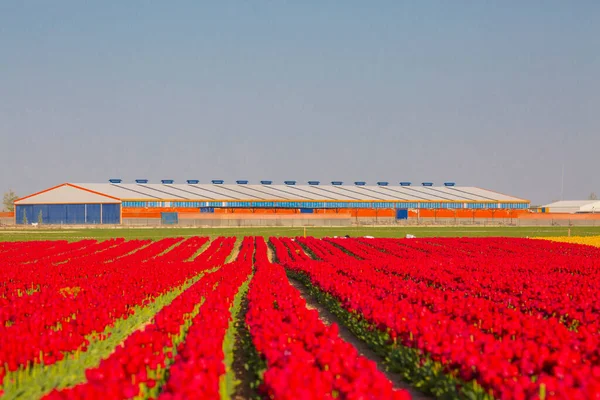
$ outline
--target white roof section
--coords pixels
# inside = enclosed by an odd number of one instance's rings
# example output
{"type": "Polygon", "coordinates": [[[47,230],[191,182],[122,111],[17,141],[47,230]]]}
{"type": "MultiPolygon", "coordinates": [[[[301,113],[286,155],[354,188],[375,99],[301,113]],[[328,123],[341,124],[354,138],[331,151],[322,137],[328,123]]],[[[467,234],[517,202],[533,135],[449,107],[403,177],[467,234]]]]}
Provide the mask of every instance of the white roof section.
{"type": "Polygon", "coordinates": [[[574,207],[581,207],[586,205],[589,204],[597,202],[597,200],[562,200],[560,201],[555,202],[542,206],[543,207],[559,208],[574,207]]]}
{"type": "Polygon", "coordinates": [[[120,199],[114,199],[101,193],[96,193],[73,186],[68,184],[64,184],[54,188],[41,192],[32,195],[15,201],[15,204],[23,205],[32,204],[81,204],[100,203],[109,204],[120,203],[120,199]]]}
{"type": "Polygon", "coordinates": [[[600,213],[600,201],[596,200],[591,203],[589,203],[583,206],[581,206],[579,212],[586,213],[600,213]]]}
{"type": "Polygon", "coordinates": [[[97,183],[85,184],[75,185],[124,200],[153,201],[165,200],[174,201],[183,200],[206,201],[286,201],[417,201],[492,202],[528,202],[526,200],[475,187],[413,186],[338,185],[291,185],[273,184],[269,185],[257,184],[188,184],[136,183],[97,183]]]}
{"type": "Polygon", "coordinates": [[[542,206],[547,209],[551,213],[573,213],[580,212],[583,207],[586,207],[595,203],[600,203],[599,201],[595,200],[569,200],[565,201],[559,201],[555,202],[542,206]]]}

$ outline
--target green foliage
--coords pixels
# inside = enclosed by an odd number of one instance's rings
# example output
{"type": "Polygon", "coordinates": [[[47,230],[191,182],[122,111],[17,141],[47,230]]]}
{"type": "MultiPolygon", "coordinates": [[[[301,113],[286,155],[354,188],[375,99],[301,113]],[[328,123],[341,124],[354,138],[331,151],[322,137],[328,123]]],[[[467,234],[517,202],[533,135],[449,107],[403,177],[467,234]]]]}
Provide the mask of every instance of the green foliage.
{"type": "Polygon", "coordinates": [[[3,197],[3,209],[9,212],[13,212],[14,210],[14,201],[18,199],[19,198],[16,194],[12,189],[8,189],[10,190],[4,194],[3,197]]]}
{"type": "Polygon", "coordinates": [[[493,396],[486,392],[476,381],[464,382],[456,377],[456,371],[447,371],[441,363],[434,361],[418,350],[404,346],[391,340],[390,334],[379,330],[360,315],[348,311],[342,307],[339,301],[329,294],[325,293],[311,283],[309,278],[304,274],[287,270],[289,277],[299,280],[308,288],[310,295],[314,297],[331,312],[338,317],[343,324],[356,336],[382,357],[390,370],[401,374],[403,379],[417,389],[423,392],[442,399],[455,399],[492,400],[493,396]]]}
{"type": "Polygon", "coordinates": [[[38,225],[42,225],[43,219],[42,210],[40,210],[38,214],[38,225]]]}

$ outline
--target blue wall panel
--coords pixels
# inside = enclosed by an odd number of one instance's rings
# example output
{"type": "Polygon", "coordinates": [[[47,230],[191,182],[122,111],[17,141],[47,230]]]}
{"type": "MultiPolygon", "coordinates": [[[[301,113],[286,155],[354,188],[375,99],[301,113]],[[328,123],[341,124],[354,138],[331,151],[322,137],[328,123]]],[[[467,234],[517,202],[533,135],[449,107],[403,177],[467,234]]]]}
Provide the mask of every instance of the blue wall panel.
{"type": "Polygon", "coordinates": [[[166,225],[173,225],[178,223],[178,213],[176,212],[162,212],[161,215],[161,224],[166,225]]]}
{"type": "Polygon", "coordinates": [[[73,204],[71,205],[67,205],[66,208],[65,222],[63,223],[70,224],[85,224],[86,204],[73,204]]]}
{"type": "Polygon", "coordinates": [[[120,204],[102,204],[102,224],[121,224],[120,211],[121,207],[120,204]]]}
{"type": "Polygon", "coordinates": [[[404,220],[408,219],[408,210],[406,209],[397,209],[396,212],[396,219],[399,220],[404,220]]]}
{"type": "Polygon", "coordinates": [[[42,224],[56,225],[73,224],[81,225],[86,224],[121,224],[120,211],[120,204],[42,204],[40,205],[16,205],[16,224],[23,224],[23,216],[26,215],[28,224],[34,223],[38,223],[40,211],[42,215],[42,224]]]}
{"type": "Polygon", "coordinates": [[[86,223],[89,224],[100,224],[101,222],[101,205],[99,204],[86,204],[86,223]]]}
{"type": "Polygon", "coordinates": [[[16,205],[15,211],[15,215],[16,223],[19,224],[23,224],[24,222],[24,216],[26,216],[28,223],[32,220],[31,219],[33,215],[33,206],[29,205],[16,205]]]}

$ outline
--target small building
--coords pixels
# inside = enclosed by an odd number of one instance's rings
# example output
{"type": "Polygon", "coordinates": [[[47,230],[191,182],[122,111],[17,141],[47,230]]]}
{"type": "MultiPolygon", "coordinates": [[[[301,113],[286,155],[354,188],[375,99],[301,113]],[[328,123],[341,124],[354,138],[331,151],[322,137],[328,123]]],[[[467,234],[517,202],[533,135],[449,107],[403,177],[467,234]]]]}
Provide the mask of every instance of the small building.
{"type": "Polygon", "coordinates": [[[580,208],[579,213],[599,213],[600,215],[600,201],[596,200],[594,200],[594,201],[585,205],[580,208]]]}
{"type": "Polygon", "coordinates": [[[39,222],[50,225],[61,225],[68,224],[73,225],[96,224],[121,224],[121,200],[117,198],[69,183],[66,183],[22,198],[15,201],[15,220],[17,224],[35,223],[39,222]]]}
{"type": "Polygon", "coordinates": [[[569,213],[592,212],[595,208],[596,212],[600,212],[600,201],[596,200],[566,200],[554,202],[543,206],[542,207],[543,212],[550,213],[569,213]]]}

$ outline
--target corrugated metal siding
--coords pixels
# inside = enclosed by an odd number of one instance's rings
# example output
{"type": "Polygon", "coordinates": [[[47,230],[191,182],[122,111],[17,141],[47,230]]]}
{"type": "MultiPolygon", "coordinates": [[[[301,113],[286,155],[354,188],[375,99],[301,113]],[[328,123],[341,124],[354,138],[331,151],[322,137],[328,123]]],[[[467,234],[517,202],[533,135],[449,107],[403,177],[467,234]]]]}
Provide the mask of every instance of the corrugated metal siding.
{"type": "Polygon", "coordinates": [[[99,204],[89,204],[87,205],[86,206],[86,223],[89,224],[101,224],[101,205],[99,204]]]}
{"type": "Polygon", "coordinates": [[[28,224],[39,222],[39,216],[41,212],[42,224],[55,225],[68,225],[101,224],[99,223],[112,224],[120,224],[120,204],[42,204],[40,205],[16,205],[16,220],[17,224],[24,224],[24,214],[27,219],[28,224]]]}
{"type": "Polygon", "coordinates": [[[121,214],[120,216],[121,208],[121,204],[102,204],[102,211],[101,209],[102,217],[102,224],[121,224],[121,214]]]}
{"type": "Polygon", "coordinates": [[[421,200],[458,200],[522,202],[522,199],[479,188],[457,186],[453,187],[435,186],[426,188],[415,186],[410,187],[394,186],[383,187],[367,185],[359,187],[347,185],[342,186],[326,185],[321,186],[299,185],[292,186],[280,185],[250,185],[174,184],[170,185],[154,184],[106,184],[76,184],[79,186],[125,200],[134,199],[176,199],[200,201],[219,200],[280,200],[350,200],[374,200],[381,195],[383,199],[416,201],[421,200]]]}
{"type": "MultiPolygon", "coordinates": [[[[66,217],[66,224],[86,224],[85,217],[85,208],[86,208],[84,204],[75,204],[73,205],[68,205],[64,206],[64,209],[66,217]]],[[[57,207],[57,211],[60,212],[63,210],[58,210],[58,206],[52,206],[57,207]]],[[[58,212],[57,215],[61,215],[58,212]]]]}

